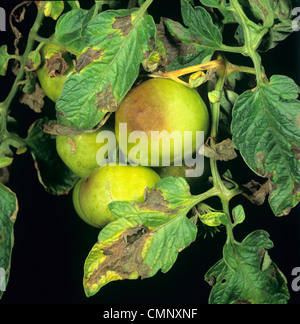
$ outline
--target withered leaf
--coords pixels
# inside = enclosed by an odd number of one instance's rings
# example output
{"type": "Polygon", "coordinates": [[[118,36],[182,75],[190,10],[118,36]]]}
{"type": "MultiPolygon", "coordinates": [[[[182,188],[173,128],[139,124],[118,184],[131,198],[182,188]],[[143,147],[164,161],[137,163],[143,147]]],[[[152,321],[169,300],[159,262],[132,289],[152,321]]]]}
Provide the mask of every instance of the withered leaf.
{"type": "Polygon", "coordinates": [[[40,125],[40,127],[45,133],[53,135],[62,135],[60,136],[69,135],[78,135],[82,133],[82,131],[75,130],[70,128],[66,126],[61,125],[56,122],[52,121],[54,122],[49,122],[49,124],[44,124],[40,125]]]}
{"type": "Polygon", "coordinates": [[[236,152],[235,151],[233,142],[229,139],[227,139],[223,141],[219,143],[218,143],[212,147],[208,145],[205,145],[204,150],[204,155],[208,158],[214,159],[215,160],[228,161],[236,158],[237,156],[236,152]]]}
{"type": "Polygon", "coordinates": [[[20,103],[28,105],[29,107],[37,113],[41,113],[42,109],[44,105],[44,101],[43,99],[45,96],[45,94],[41,87],[37,84],[36,84],[34,93],[29,94],[31,93],[25,93],[21,96],[20,101],[20,103]]]}
{"type": "Polygon", "coordinates": [[[62,54],[60,53],[55,53],[51,58],[47,60],[46,65],[47,70],[49,75],[51,78],[56,77],[61,77],[69,67],[69,66],[62,56],[62,54]]]}
{"type": "Polygon", "coordinates": [[[246,184],[242,185],[246,188],[252,193],[250,194],[249,194],[245,192],[242,194],[247,198],[254,204],[258,205],[262,205],[264,202],[266,197],[272,189],[272,185],[270,180],[268,180],[263,184],[261,184],[255,181],[256,180],[252,180],[246,184]]]}

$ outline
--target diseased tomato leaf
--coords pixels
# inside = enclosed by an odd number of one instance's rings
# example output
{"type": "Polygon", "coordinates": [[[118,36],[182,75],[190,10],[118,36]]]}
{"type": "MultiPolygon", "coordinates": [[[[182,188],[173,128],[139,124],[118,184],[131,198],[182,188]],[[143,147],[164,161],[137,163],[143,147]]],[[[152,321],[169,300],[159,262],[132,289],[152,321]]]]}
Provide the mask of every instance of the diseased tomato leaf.
{"type": "Polygon", "coordinates": [[[240,95],[235,104],[233,111],[231,128],[233,136],[233,142],[251,169],[259,175],[270,179],[272,188],[269,197],[269,202],[274,214],[278,216],[288,214],[291,208],[298,204],[300,197],[299,187],[300,177],[300,162],[299,158],[300,136],[300,101],[296,99],[298,98],[299,88],[292,79],[284,76],[275,75],[271,77],[269,84],[259,84],[254,91],[249,90],[240,95]]]}
{"type": "Polygon", "coordinates": [[[218,49],[222,44],[223,38],[218,26],[215,25],[210,15],[206,9],[200,6],[192,7],[188,0],[181,0],[181,8],[182,16],[184,23],[189,29],[191,33],[195,36],[198,42],[203,46],[214,49],[218,49]]]}
{"type": "Polygon", "coordinates": [[[64,1],[47,1],[45,5],[44,11],[44,15],[47,17],[51,17],[55,20],[57,20],[59,16],[60,16],[64,9],[64,1]]]}
{"type": "Polygon", "coordinates": [[[109,208],[117,220],[104,227],[100,233],[97,242],[90,252],[86,260],[84,270],[84,288],[87,296],[91,296],[98,292],[100,288],[112,281],[117,280],[144,278],[152,277],[160,270],[164,273],[170,269],[176,260],[179,252],[195,240],[198,228],[186,216],[196,198],[187,191],[189,187],[183,178],[167,178],[159,181],[155,189],[151,189],[146,193],[145,203],[127,202],[111,202],[109,208]]]}
{"type": "Polygon", "coordinates": [[[66,166],[59,156],[56,149],[56,138],[42,131],[41,126],[45,124],[48,121],[44,118],[38,120],[30,127],[26,141],[29,150],[35,162],[35,166],[37,170],[39,180],[44,187],[49,193],[57,195],[67,194],[74,185],[78,177],[66,166]]]}
{"type": "Polygon", "coordinates": [[[14,242],[14,236],[13,229],[14,223],[16,219],[18,211],[18,202],[15,194],[8,188],[1,183],[0,184],[0,300],[4,292],[9,278],[12,251],[14,242]]]}
{"type": "Polygon", "coordinates": [[[178,22],[166,18],[162,21],[167,28],[170,33],[172,38],[172,42],[166,44],[167,39],[163,39],[163,41],[166,45],[167,55],[169,52],[168,65],[168,71],[176,70],[179,69],[194,65],[197,65],[209,60],[213,56],[214,50],[206,47],[199,43],[193,33],[188,29],[184,27],[178,22]]]}
{"type": "Polygon", "coordinates": [[[289,293],[286,279],[269,256],[267,250],[272,248],[273,244],[267,232],[261,230],[257,230],[249,234],[242,242],[226,243],[223,249],[223,258],[214,265],[205,275],[205,280],[213,287],[209,298],[209,304],[286,304],[289,298],[289,293]]]}
{"type": "MultiPolygon", "coordinates": [[[[94,17],[81,32],[81,37],[88,46],[77,59],[76,72],[67,79],[60,97],[56,105],[58,124],[79,130],[90,130],[100,122],[107,113],[115,111],[123,98],[132,86],[139,73],[140,65],[153,49],[156,37],[156,27],[152,17],[143,13],[142,9],[134,10],[110,10],[102,12],[94,17]]],[[[69,20],[69,25],[75,26],[73,18],[69,20]]],[[[78,37],[78,27],[75,32],[78,37]]]]}

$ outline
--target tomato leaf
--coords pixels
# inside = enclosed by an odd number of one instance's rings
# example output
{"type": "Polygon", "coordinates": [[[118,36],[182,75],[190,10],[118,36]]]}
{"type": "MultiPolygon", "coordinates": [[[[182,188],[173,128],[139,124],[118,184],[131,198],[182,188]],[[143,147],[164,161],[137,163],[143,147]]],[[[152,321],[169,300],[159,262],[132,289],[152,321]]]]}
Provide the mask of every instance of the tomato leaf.
{"type": "Polygon", "coordinates": [[[209,304],[286,304],[289,298],[289,294],[286,279],[269,256],[267,250],[273,247],[273,243],[269,238],[269,234],[261,230],[257,230],[248,235],[241,243],[226,243],[223,249],[223,258],[214,265],[205,275],[205,280],[213,286],[209,299],[209,304]]]}
{"type": "Polygon", "coordinates": [[[84,288],[87,296],[91,296],[98,292],[100,288],[112,281],[117,280],[144,278],[152,277],[160,270],[164,273],[170,269],[176,260],[179,252],[195,240],[198,228],[186,216],[194,202],[195,198],[187,192],[188,185],[183,178],[167,178],[159,181],[155,189],[148,190],[144,203],[128,202],[113,202],[108,206],[117,220],[107,225],[99,234],[98,241],[91,250],[86,260],[84,270],[84,288]]]}
{"type": "Polygon", "coordinates": [[[300,136],[300,101],[296,99],[298,98],[299,88],[292,79],[284,76],[275,75],[271,77],[269,84],[259,84],[254,91],[249,90],[240,95],[235,104],[233,111],[231,128],[233,136],[233,142],[250,168],[259,175],[271,179],[272,189],[269,195],[269,203],[275,215],[285,215],[289,213],[290,209],[296,205],[300,198],[299,188],[300,174],[300,162],[299,158],[300,136]]]}
{"type": "Polygon", "coordinates": [[[197,39],[191,31],[191,30],[186,28],[179,23],[170,19],[164,19],[163,21],[171,35],[173,43],[177,44],[176,45],[173,50],[177,49],[173,58],[170,54],[168,70],[169,71],[175,70],[194,65],[200,64],[210,59],[214,52],[215,51],[204,46],[197,41],[197,39]]]}
{"type": "Polygon", "coordinates": [[[66,46],[71,50],[76,51],[81,53],[81,52],[87,45],[82,37],[82,29],[85,25],[84,23],[87,16],[90,10],[79,9],[75,9],[62,15],[58,20],[56,24],[55,31],[54,39],[62,43],[66,46]]]}
{"type": "Polygon", "coordinates": [[[10,55],[7,52],[7,45],[2,45],[0,48],[0,74],[1,76],[5,76],[9,59],[10,59],[10,55]]]}
{"type": "Polygon", "coordinates": [[[13,229],[14,223],[16,219],[18,210],[18,204],[16,196],[12,191],[1,183],[0,184],[0,299],[1,299],[9,278],[10,267],[11,263],[12,250],[14,242],[14,236],[13,229]]]}
{"type": "Polygon", "coordinates": [[[64,1],[47,1],[45,5],[44,11],[44,15],[47,17],[51,17],[55,20],[57,20],[59,16],[60,16],[64,9],[64,1]]]}
{"type": "Polygon", "coordinates": [[[35,166],[37,170],[39,180],[44,187],[49,193],[58,195],[67,194],[73,186],[78,178],[64,163],[59,156],[56,150],[56,139],[50,135],[45,133],[41,130],[40,126],[46,123],[45,119],[38,120],[30,127],[26,141],[30,152],[35,162],[35,166]]]}
{"type": "Polygon", "coordinates": [[[184,23],[198,40],[200,44],[213,48],[217,48],[221,47],[223,39],[220,31],[218,27],[214,24],[212,19],[210,15],[203,7],[197,6],[194,9],[188,0],[181,0],[181,8],[182,16],[184,23]]]}
{"type": "Polygon", "coordinates": [[[123,98],[132,86],[139,73],[139,68],[145,56],[148,56],[149,51],[153,51],[153,42],[156,38],[156,27],[153,19],[150,15],[145,15],[139,10],[110,10],[102,12],[89,22],[83,32],[83,37],[85,41],[89,45],[77,59],[76,72],[68,78],[56,106],[58,122],[65,126],[80,130],[89,130],[96,126],[108,112],[116,111],[119,104],[123,98]]]}

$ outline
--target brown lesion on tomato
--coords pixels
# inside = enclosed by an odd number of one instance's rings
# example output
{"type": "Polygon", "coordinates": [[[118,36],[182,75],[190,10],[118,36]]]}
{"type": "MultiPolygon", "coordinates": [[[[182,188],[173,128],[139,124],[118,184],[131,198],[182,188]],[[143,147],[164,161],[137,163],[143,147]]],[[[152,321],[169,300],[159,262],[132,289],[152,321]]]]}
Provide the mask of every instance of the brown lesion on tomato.
{"type": "Polygon", "coordinates": [[[101,91],[96,94],[96,98],[95,107],[101,112],[113,112],[117,111],[118,107],[118,103],[116,98],[115,97],[111,86],[109,82],[106,87],[103,91],[101,91]]]}
{"type": "Polygon", "coordinates": [[[67,141],[70,146],[70,153],[73,154],[76,152],[76,144],[74,140],[70,137],[69,138],[68,136],[67,141]]]}
{"type": "Polygon", "coordinates": [[[91,46],[90,46],[87,51],[86,51],[79,56],[75,63],[75,69],[77,73],[80,73],[81,70],[89,64],[96,60],[97,60],[104,54],[104,50],[100,49],[95,49],[91,46]]]}
{"type": "Polygon", "coordinates": [[[112,28],[115,29],[120,30],[121,34],[121,36],[125,37],[129,34],[133,27],[132,24],[132,19],[131,15],[126,15],[128,16],[120,17],[115,17],[114,22],[112,25],[112,28]]]}
{"type": "Polygon", "coordinates": [[[69,66],[62,56],[62,54],[60,53],[56,53],[48,59],[47,58],[46,64],[46,68],[48,73],[51,78],[58,77],[60,77],[68,70],[69,66]]]}

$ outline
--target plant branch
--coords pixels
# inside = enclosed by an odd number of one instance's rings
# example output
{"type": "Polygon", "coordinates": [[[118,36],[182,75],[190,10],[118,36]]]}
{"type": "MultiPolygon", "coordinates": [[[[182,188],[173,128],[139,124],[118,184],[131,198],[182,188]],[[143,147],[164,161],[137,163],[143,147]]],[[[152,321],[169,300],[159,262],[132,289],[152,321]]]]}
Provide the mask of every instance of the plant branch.
{"type": "Polygon", "coordinates": [[[262,78],[263,73],[261,63],[261,59],[259,55],[256,51],[260,43],[262,38],[267,31],[267,29],[260,29],[260,31],[254,34],[257,36],[252,40],[251,35],[255,33],[253,31],[259,29],[259,27],[251,21],[248,18],[245,14],[238,0],[230,0],[231,3],[238,17],[239,17],[240,23],[243,29],[245,40],[244,48],[246,49],[244,54],[248,56],[252,59],[256,73],[257,80],[258,84],[263,82],[263,76],[262,78]],[[253,29],[251,33],[251,28],[253,29]]]}
{"type": "Polygon", "coordinates": [[[34,24],[29,33],[27,45],[24,54],[18,58],[20,62],[20,68],[12,87],[8,95],[5,100],[1,104],[1,118],[0,139],[1,142],[7,135],[7,122],[8,112],[12,101],[16,94],[18,90],[18,86],[19,82],[23,79],[24,75],[24,71],[29,53],[31,52],[34,44],[34,40],[33,36],[39,29],[41,24],[44,17],[44,7],[47,2],[43,2],[38,9],[38,13],[34,24]]]}

